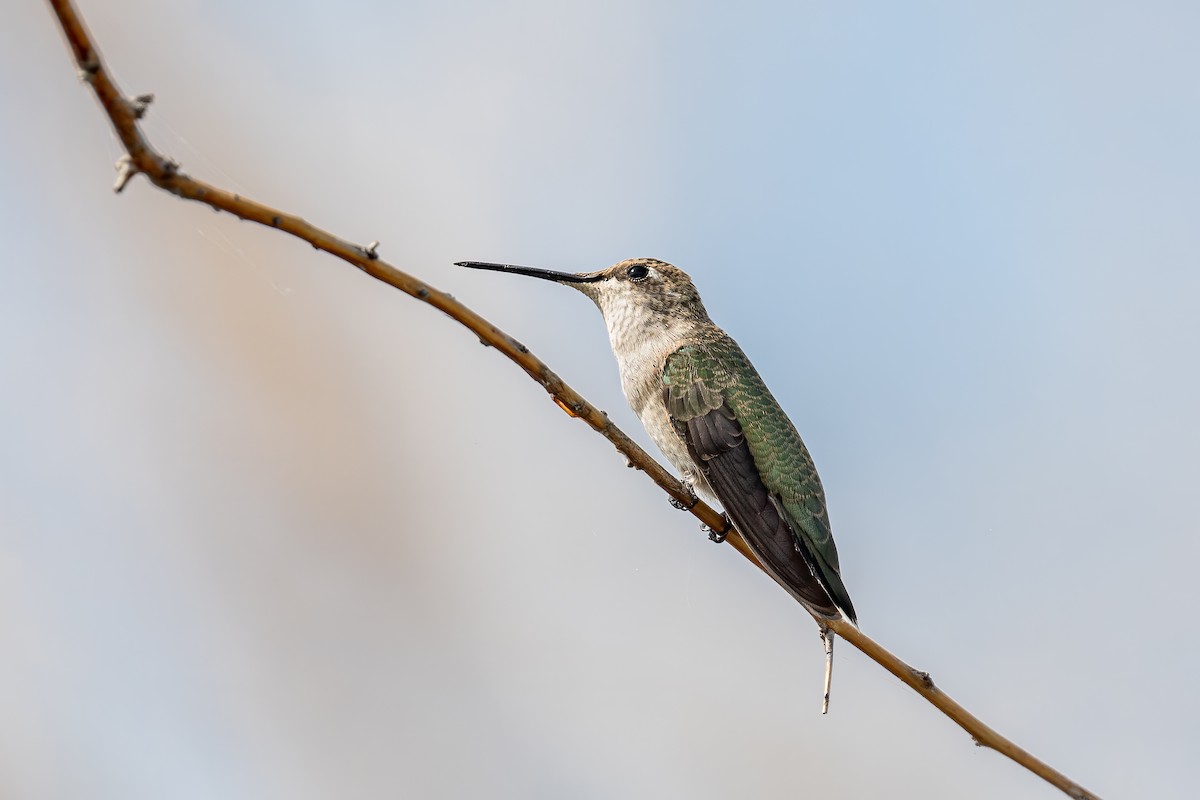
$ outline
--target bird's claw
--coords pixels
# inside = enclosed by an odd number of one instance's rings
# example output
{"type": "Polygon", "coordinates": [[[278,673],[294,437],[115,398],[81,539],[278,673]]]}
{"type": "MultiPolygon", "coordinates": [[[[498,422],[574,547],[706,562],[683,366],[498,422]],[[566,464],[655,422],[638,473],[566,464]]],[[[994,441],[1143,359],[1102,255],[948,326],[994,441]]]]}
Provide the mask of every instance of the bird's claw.
{"type": "Polygon", "coordinates": [[[705,524],[701,524],[701,530],[707,533],[710,541],[719,544],[725,541],[732,526],[727,514],[723,514],[724,525],[720,531],[718,531],[705,524]]]}
{"type": "Polygon", "coordinates": [[[695,507],[699,500],[698,496],[688,487],[690,500],[689,502],[685,502],[674,497],[669,497],[669,502],[675,509],[687,511],[695,507]]]}

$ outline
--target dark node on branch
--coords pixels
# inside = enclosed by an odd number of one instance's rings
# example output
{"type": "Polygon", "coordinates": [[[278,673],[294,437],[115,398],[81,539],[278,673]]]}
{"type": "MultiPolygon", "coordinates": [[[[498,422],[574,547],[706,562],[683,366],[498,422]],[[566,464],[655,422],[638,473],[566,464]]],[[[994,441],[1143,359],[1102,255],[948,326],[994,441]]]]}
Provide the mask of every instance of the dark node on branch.
{"type": "Polygon", "coordinates": [[[424,299],[429,296],[429,290],[425,287],[422,286],[417,290],[416,295],[419,298],[424,299]]]}
{"type": "Polygon", "coordinates": [[[485,338],[481,337],[479,339],[480,344],[484,346],[485,347],[490,347],[492,346],[490,342],[488,342],[485,338]]]}
{"type": "Polygon", "coordinates": [[[985,743],[976,737],[972,735],[972,740],[973,744],[977,747],[986,747],[985,743]]]}
{"type": "Polygon", "coordinates": [[[364,251],[366,257],[370,260],[377,260],[379,256],[378,255],[377,250],[380,244],[379,240],[374,240],[368,244],[364,251]]]}
{"type": "Polygon", "coordinates": [[[913,669],[912,673],[913,677],[927,690],[932,690],[936,688],[933,680],[928,672],[913,669]]]}
{"type": "Polygon", "coordinates": [[[528,347],[523,344],[519,342],[515,342],[515,344],[517,351],[523,354],[527,354],[529,351],[528,347]]]}
{"type": "Polygon", "coordinates": [[[584,416],[586,412],[585,405],[581,402],[576,402],[571,405],[572,410],[576,416],[584,416]]]}
{"type": "Polygon", "coordinates": [[[274,215],[271,220],[272,226],[277,228],[280,227],[282,220],[279,215],[274,215]]]}
{"type": "Polygon", "coordinates": [[[80,61],[78,65],[78,72],[80,80],[90,84],[98,73],[100,69],[100,63],[95,57],[91,57],[83,61],[80,61]]]}
{"type": "Polygon", "coordinates": [[[131,112],[136,119],[142,119],[155,97],[154,93],[144,93],[131,98],[127,101],[129,105],[131,112]]]}
{"type": "Polygon", "coordinates": [[[163,178],[168,179],[173,177],[179,172],[180,164],[173,159],[167,159],[163,165],[163,178]]]}
{"type": "Polygon", "coordinates": [[[121,193],[131,178],[136,175],[139,171],[133,161],[132,157],[127,154],[118,159],[116,163],[117,177],[114,183],[113,188],[114,193],[121,193]]]}

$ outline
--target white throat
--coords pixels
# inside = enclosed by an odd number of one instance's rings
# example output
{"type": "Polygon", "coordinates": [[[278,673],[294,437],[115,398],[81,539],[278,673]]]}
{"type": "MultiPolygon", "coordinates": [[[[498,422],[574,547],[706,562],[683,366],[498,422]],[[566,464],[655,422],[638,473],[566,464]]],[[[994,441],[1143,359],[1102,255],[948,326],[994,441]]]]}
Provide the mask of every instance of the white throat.
{"type": "Polygon", "coordinates": [[[652,387],[661,386],[661,373],[667,356],[683,343],[693,331],[696,323],[692,320],[657,313],[641,303],[603,296],[594,299],[602,313],[608,330],[611,347],[618,361],[624,393],[636,412],[640,413],[652,387]]]}

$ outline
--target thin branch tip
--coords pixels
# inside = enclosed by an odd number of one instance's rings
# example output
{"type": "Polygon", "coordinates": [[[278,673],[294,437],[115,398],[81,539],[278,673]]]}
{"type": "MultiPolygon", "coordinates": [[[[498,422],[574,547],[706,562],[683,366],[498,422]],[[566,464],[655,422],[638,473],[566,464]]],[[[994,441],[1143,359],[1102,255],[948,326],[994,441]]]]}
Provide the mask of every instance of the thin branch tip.
{"type": "Polygon", "coordinates": [[[823,690],[822,715],[828,714],[831,691],[831,685],[833,665],[833,651],[835,632],[825,623],[819,623],[820,638],[824,646],[826,657],[823,690]]]}

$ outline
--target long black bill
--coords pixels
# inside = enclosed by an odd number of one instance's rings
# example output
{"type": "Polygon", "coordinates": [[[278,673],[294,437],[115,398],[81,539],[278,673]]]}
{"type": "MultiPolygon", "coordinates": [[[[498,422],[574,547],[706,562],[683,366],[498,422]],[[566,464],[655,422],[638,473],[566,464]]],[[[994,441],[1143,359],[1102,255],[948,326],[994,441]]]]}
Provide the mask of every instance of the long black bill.
{"type": "Polygon", "coordinates": [[[572,283],[589,283],[601,280],[601,274],[580,275],[523,266],[485,262],[465,261],[455,263],[456,266],[478,269],[498,271],[524,275],[557,282],[572,283]]]}

